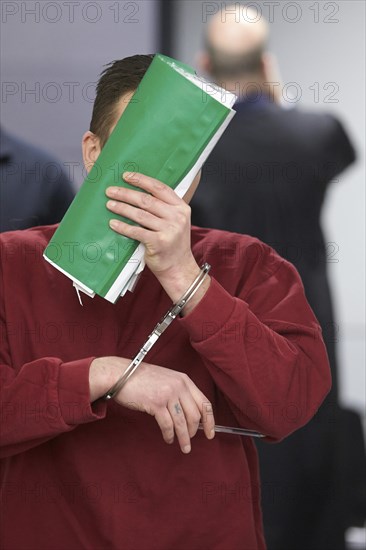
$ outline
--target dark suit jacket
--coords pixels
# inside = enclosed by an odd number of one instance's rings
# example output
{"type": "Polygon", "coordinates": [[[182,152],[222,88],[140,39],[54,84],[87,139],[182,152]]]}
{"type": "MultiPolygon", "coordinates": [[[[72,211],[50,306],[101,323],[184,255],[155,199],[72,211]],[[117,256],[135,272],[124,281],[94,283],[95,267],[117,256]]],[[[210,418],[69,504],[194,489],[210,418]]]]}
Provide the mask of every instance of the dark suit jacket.
{"type": "Polygon", "coordinates": [[[60,221],[74,197],[74,192],[72,184],[58,161],[47,153],[25,142],[10,135],[0,127],[0,190],[1,194],[0,209],[0,232],[56,223],[60,221]]]}
{"type": "Polygon", "coordinates": [[[325,242],[321,226],[321,213],[328,186],[339,181],[341,172],[355,160],[353,148],[340,122],[328,114],[305,112],[296,109],[286,110],[263,98],[258,102],[247,101],[236,105],[237,113],[205,164],[200,185],[192,202],[192,222],[197,225],[223,229],[255,236],[269,244],[296,266],[302,278],[308,300],[321,324],[332,370],[333,388],[325,403],[312,422],[279,445],[258,444],[261,467],[264,521],[269,550],[305,549],[337,550],[344,547],[345,518],[338,476],[341,475],[339,460],[339,444],[340,410],[338,402],[335,344],[338,336],[333,314],[331,298],[327,275],[327,264],[339,260],[337,243],[325,242]]]}
{"type": "Polygon", "coordinates": [[[327,263],[339,261],[337,243],[325,242],[321,226],[321,211],[329,183],[338,181],[339,174],[355,160],[354,150],[342,126],[333,116],[319,113],[302,112],[297,109],[286,110],[268,101],[262,101],[258,104],[247,101],[236,106],[238,112],[204,166],[200,185],[192,201],[192,222],[197,225],[222,229],[254,236],[269,244],[297,267],[302,278],[308,299],[320,322],[333,369],[333,396],[337,396],[335,365],[334,342],[337,337],[326,274],[327,263]]]}

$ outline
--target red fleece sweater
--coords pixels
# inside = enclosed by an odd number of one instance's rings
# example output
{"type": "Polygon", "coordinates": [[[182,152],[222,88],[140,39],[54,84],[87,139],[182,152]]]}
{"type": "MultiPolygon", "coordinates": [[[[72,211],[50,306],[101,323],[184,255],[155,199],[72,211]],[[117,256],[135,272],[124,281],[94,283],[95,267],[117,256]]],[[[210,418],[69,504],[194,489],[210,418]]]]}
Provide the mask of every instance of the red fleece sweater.
{"type": "MultiPolygon", "coordinates": [[[[113,355],[132,358],[171,302],[151,272],[145,270],[135,290],[113,305],[100,298],[83,298],[83,308],[69,280],[44,261],[41,255],[55,228],[46,227],[0,235],[2,253],[0,313],[1,323],[1,526],[0,545],[3,550],[72,550],[76,549],[153,550],[252,550],[265,548],[262,530],[258,467],[252,438],[218,433],[211,442],[199,431],[192,442],[192,453],[184,456],[177,443],[166,445],[153,417],[107,402],[89,403],[88,370],[93,357],[113,355]]],[[[211,264],[212,285],[192,313],[174,322],[148,356],[146,361],[187,373],[213,404],[216,423],[258,430],[268,435],[269,440],[279,440],[310,420],[331,386],[328,362],[318,324],[304,297],[302,285],[294,268],[265,245],[250,237],[217,231],[192,228],[192,248],[199,264],[206,260],[211,264]]]]}

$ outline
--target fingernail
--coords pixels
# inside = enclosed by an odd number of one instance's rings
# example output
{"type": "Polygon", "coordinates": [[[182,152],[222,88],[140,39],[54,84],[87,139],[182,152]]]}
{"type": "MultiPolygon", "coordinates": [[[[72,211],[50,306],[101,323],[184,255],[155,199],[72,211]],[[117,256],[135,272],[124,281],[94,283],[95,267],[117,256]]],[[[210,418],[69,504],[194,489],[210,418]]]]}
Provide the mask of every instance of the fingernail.
{"type": "Polygon", "coordinates": [[[106,194],[109,195],[115,195],[117,193],[117,189],[113,187],[108,187],[106,190],[106,194]]]}
{"type": "Polygon", "coordinates": [[[214,438],[215,434],[215,430],[213,429],[211,430],[209,436],[210,434],[210,439],[214,438]]]}
{"type": "Polygon", "coordinates": [[[109,224],[112,229],[117,229],[118,227],[118,221],[116,220],[110,220],[109,224]]]}
{"type": "Polygon", "coordinates": [[[183,449],[183,451],[186,455],[187,454],[191,451],[191,447],[190,445],[186,445],[183,449]]]}
{"type": "Polygon", "coordinates": [[[135,175],[135,173],[131,172],[125,172],[123,175],[123,179],[132,179],[135,175]]]}
{"type": "Polygon", "coordinates": [[[109,200],[107,203],[107,207],[110,208],[115,208],[117,204],[117,202],[112,200],[109,200]]]}

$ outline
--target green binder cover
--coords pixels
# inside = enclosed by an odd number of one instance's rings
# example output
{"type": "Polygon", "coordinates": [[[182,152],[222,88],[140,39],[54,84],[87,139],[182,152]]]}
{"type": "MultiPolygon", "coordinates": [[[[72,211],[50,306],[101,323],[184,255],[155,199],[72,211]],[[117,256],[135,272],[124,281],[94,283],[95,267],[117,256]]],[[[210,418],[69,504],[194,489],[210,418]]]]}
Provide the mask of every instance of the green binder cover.
{"type": "Polygon", "coordinates": [[[131,187],[120,178],[123,171],[137,171],[158,179],[170,186],[181,196],[185,193],[200,168],[235,113],[231,108],[236,99],[234,95],[197,77],[189,67],[163,55],[156,54],[141,82],[64,217],[44,253],[44,258],[73,281],[76,288],[92,296],[97,294],[113,302],[131,286],[143,262],[144,247],[138,242],[115,233],[108,225],[109,220],[117,216],[107,210],[105,191],[108,186],[115,185],[131,187]]]}

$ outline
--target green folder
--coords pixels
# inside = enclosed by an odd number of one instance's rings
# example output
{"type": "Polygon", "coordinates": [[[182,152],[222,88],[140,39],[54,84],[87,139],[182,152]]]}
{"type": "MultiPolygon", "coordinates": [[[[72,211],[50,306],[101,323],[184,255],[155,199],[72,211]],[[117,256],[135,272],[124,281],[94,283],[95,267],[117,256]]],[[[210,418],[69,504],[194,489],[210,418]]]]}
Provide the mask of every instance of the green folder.
{"type": "Polygon", "coordinates": [[[143,266],[144,246],[138,242],[115,233],[109,226],[109,220],[117,216],[107,210],[105,190],[108,186],[115,185],[130,187],[120,176],[125,171],[137,171],[160,180],[174,189],[182,197],[235,113],[231,107],[236,99],[234,95],[196,76],[193,70],[185,65],[163,55],[156,54],[150,66],[88,175],[44,252],[44,258],[73,281],[77,290],[92,296],[98,294],[113,303],[128,290],[132,289],[137,276],[143,266]]]}

